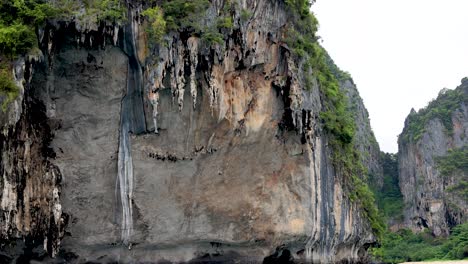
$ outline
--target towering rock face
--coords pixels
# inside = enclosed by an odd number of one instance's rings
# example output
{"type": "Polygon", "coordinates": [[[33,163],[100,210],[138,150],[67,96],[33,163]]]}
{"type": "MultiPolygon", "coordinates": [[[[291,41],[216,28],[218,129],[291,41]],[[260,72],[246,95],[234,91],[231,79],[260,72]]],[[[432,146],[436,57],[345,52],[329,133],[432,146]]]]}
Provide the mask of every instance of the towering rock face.
{"type": "Polygon", "coordinates": [[[356,86],[351,78],[346,73],[342,73],[337,75],[340,82],[341,89],[345,92],[348,99],[348,110],[352,115],[355,121],[356,133],[354,138],[356,147],[358,148],[362,165],[367,169],[368,177],[368,182],[376,188],[383,188],[383,170],[380,155],[381,155],[380,148],[370,125],[369,115],[361,97],[360,96],[356,86]]]}
{"type": "Polygon", "coordinates": [[[368,176],[367,180],[373,187],[379,189],[383,187],[383,170],[380,147],[371,128],[369,114],[354,82],[349,73],[343,71],[338,68],[331,57],[327,53],[327,63],[336,79],[339,81],[340,89],[346,94],[348,106],[347,110],[353,118],[356,129],[356,132],[354,138],[354,143],[360,155],[360,160],[362,164],[367,170],[368,176]]]}
{"type": "MultiPolygon", "coordinates": [[[[11,239],[36,235],[41,238],[49,252],[55,253],[61,243],[58,258],[77,263],[89,261],[152,262],[167,260],[172,262],[231,260],[258,262],[288,258],[305,262],[326,263],[342,261],[356,262],[364,259],[367,247],[376,240],[360,204],[349,199],[347,179],[333,164],[329,136],[322,128],[320,116],[324,99],[316,81],[306,90],[301,62],[281,40],[288,20],[287,8],[283,1],[241,0],[229,13],[234,26],[222,30],[225,38],[223,43],[211,43],[195,35],[173,32],[164,38],[167,43],[147,50],[140,4],[129,5],[129,24],[121,29],[104,25],[89,30],[77,29],[75,24],[49,25],[44,32],[43,47],[48,59],[36,65],[27,86],[26,97],[17,99],[24,107],[16,111],[18,119],[7,118],[11,124],[2,137],[2,189],[2,237],[11,239]],[[36,196],[39,201],[38,215],[27,216],[36,196]]],[[[342,81],[342,89],[357,102],[356,121],[359,149],[369,149],[372,141],[365,136],[370,130],[365,109],[352,82],[342,81]]],[[[209,27],[230,1],[215,0],[209,6],[202,23],[209,27]]],[[[364,162],[373,171],[381,171],[371,154],[364,162]]],[[[23,249],[9,246],[2,250],[12,258],[23,249]]]]}
{"type": "Polygon", "coordinates": [[[450,227],[467,221],[468,213],[466,190],[468,178],[468,153],[467,149],[468,143],[468,79],[464,78],[460,86],[454,90],[442,90],[437,99],[431,102],[428,107],[417,112],[413,110],[405,121],[405,127],[399,138],[399,168],[400,186],[405,202],[405,224],[416,231],[429,227],[435,235],[447,235],[450,227]]]}

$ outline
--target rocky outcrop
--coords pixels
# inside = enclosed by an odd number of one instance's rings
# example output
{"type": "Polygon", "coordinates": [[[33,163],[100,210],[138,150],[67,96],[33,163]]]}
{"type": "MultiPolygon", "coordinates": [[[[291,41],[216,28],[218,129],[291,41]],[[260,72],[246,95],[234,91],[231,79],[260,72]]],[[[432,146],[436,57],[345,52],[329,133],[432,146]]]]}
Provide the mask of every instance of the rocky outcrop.
{"type": "Polygon", "coordinates": [[[2,131],[0,135],[0,190],[0,238],[2,242],[0,246],[0,262],[6,263],[19,256],[16,261],[21,262],[22,258],[37,257],[45,256],[48,251],[52,257],[57,254],[66,221],[66,215],[62,215],[62,209],[60,201],[61,191],[61,174],[57,167],[50,161],[56,156],[49,146],[52,136],[50,127],[46,117],[44,104],[30,93],[29,84],[37,58],[25,58],[16,61],[13,68],[15,81],[20,90],[20,95],[10,106],[9,110],[0,113],[1,127],[2,131]],[[44,248],[32,251],[39,246],[44,248]]]}
{"type": "MultiPolygon", "coordinates": [[[[37,180],[31,186],[47,185],[40,197],[46,201],[42,211],[50,214],[43,228],[60,241],[62,222],[67,223],[58,258],[73,263],[118,261],[123,263],[169,261],[174,262],[233,261],[268,262],[288,258],[292,261],[322,263],[364,261],[367,247],[376,241],[359,202],[349,199],[347,179],[331,160],[333,150],[329,146],[329,135],[323,130],[320,116],[324,99],[316,81],[306,90],[302,63],[282,40],[288,17],[284,1],[249,0],[238,2],[228,13],[233,22],[232,28],[222,29],[224,43],[211,43],[195,34],[172,32],[165,37],[166,45],[145,46],[144,21],[138,16],[142,6],[138,4],[130,5],[128,25],[118,29],[108,25],[82,31],[73,24],[58,23],[44,29],[47,59],[37,67],[31,81],[29,96],[37,105],[42,128],[27,122],[17,129],[18,133],[36,133],[32,140],[51,152],[37,154],[33,160],[42,162],[41,169],[25,171],[25,176],[37,180]]],[[[358,103],[356,119],[359,148],[368,149],[373,141],[365,136],[370,130],[365,109],[352,82],[348,79],[341,87],[358,103]]],[[[211,2],[202,22],[207,28],[222,13],[229,1],[216,0],[211,2]]],[[[28,141],[15,134],[6,134],[1,143],[28,141]]],[[[380,171],[372,156],[363,159],[371,171],[380,171]]],[[[9,157],[20,157],[24,149],[9,150],[9,157]]],[[[5,209],[6,213],[14,212],[18,207],[12,205],[5,209]]],[[[29,114],[23,110],[19,123],[29,114]]],[[[43,229],[30,228],[29,234],[43,229]]],[[[14,168],[24,168],[16,162],[14,168]]]]}
{"type": "Polygon", "coordinates": [[[468,144],[468,79],[464,78],[460,86],[454,90],[442,90],[437,99],[433,101],[425,108],[418,112],[412,111],[405,121],[405,127],[399,138],[399,174],[400,186],[405,202],[405,225],[416,231],[420,231],[426,228],[430,228],[435,236],[448,235],[450,227],[467,221],[467,214],[468,210],[466,196],[463,192],[467,188],[462,186],[467,180],[466,155],[463,154],[468,144]],[[449,164],[451,169],[444,168],[444,162],[449,159],[445,164],[449,164]],[[454,151],[460,155],[453,155],[454,151]]]}

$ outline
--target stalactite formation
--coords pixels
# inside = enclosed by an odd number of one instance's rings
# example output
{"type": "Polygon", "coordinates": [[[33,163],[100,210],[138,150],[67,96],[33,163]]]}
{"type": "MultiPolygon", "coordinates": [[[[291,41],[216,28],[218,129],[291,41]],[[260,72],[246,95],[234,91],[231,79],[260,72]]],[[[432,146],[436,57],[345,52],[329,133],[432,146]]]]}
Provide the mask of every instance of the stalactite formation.
{"type": "Polygon", "coordinates": [[[359,205],[349,200],[343,174],[332,165],[328,136],[323,130],[320,115],[324,99],[316,81],[306,90],[303,67],[283,40],[288,14],[284,1],[245,0],[228,9],[229,0],[210,1],[200,22],[204,30],[216,29],[224,42],[210,42],[198,32],[175,30],[166,32],[163,45],[149,45],[145,29],[148,25],[141,14],[148,5],[139,1],[126,1],[128,14],[124,25],[108,23],[82,25],[74,22],[55,22],[38,31],[42,50],[47,58],[36,66],[39,72],[27,76],[36,88],[27,99],[20,98],[7,120],[17,127],[10,126],[2,136],[1,155],[24,156],[23,166],[27,189],[40,186],[41,197],[30,200],[39,204],[39,215],[31,215],[29,222],[16,220],[25,218],[17,208],[19,183],[12,180],[11,162],[2,158],[1,172],[5,172],[0,186],[3,190],[1,209],[6,224],[2,226],[2,236],[11,238],[12,230],[23,230],[24,237],[37,231],[47,250],[56,260],[42,256],[45,262],[144,262],[168,260],[179,263],[207,259],[221,262],[234,259],[243,262],[275,261],[283,256],[305,263],[359,262],[365,259],[367,247],[376,241],[359,205]],[[28,108],[31,101],[43,104],[44,123],[51,127],[49,132],[28,125],[28,118],[38,106],[28,108]],[[43,153],[32,158],[35,142],[52,149],[50,157],[43,153]],[[223,15],[233,26],[218,28],[218,19],[223,15]],[[39,141],[46,134],[47,142],[39,141]],[[40,172],[32,175],[33,168],[40,172]]]}

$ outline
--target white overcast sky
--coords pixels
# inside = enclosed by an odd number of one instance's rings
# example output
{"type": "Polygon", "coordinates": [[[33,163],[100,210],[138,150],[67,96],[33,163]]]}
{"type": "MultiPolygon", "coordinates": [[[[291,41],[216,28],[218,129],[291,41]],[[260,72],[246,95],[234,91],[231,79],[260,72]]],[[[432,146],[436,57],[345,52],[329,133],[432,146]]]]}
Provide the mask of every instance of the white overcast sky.
{"type": "Polygon", "coordinates": [[[405,118],[413,107],[417,110],[427,105],[443,87],[453,89],[459,85],[462,78],[468,76],[468,0],[318,0],[312,7],[320,23],[319,35],[323,38],[322,45],[326,48],[337,65],[343,70],[350,72],[369,112],[373,129],[382,151],[397,153],[397,136],[402,130],[405,118]]]}

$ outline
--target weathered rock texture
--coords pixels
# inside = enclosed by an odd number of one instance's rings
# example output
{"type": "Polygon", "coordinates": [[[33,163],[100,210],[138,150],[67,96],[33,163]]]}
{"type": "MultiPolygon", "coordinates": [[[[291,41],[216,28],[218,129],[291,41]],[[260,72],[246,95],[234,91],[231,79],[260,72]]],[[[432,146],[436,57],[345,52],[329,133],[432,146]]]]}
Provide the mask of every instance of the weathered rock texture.
{"type": "MultiPolygon", "coordinates": [[[[119,29],[103,25],[93,29],[75,30],[75,25],[58,24],[45,29],[44,51],[48,52],[47,60],[38,66],[31,83],[30,101],[24,98],[23,103],[36,102],[33,113],[41,113],[41,118],[24,119],[33,114],[25,106],[16,128],[2,137],[1,150],[7,158],[2,158],[3,181],[2,212],[9,219],[4,237],[18,237],[42,231],[58,245],[62,223],[68,219],[58,258],[71,262],[155,262],[165,260],[174,262],[199,261],[259,261],[289,257],[301,262],[325,263],[363,261],[367,247],[376,240],[360,206],[348,198],[344,176],[336,171],[331,160],[331,150],[319,117],[323,99],[317,84],[306,91],[300,62],[292,56],[287,46],[280,41],[288,18],[284,1],[248,0],[238,2],[238,7],[230,13],[234,22],[233,29],[224,29],[225,43],[211,45],[196,36],[172,33],[165,38],[168,43],[147,51],[138,5],[130,8],[128,25],[119,29]],[[24,217],[32,210],[18,203],[32,198],[15,198],[22,193],[18,187],[32,189],[39,194],[28,193],[29,197],[40,197],[42,216],[24,217]],[[251,11],[248,20],[240,19],[242,9],[251,11]],[[13,236],[12,229],[26,231],[13,236]],[[141,67],[145,78],[140,83],[141,67]]],[[[370,130],[366,112],[352,82],[348,80],[341,87],[356,100],[359,149],[368,149],[372,141],[363,139],[370,130]]],[[[202,23],[213,23],[226,1],[216,0],[212,2],[202,23]]],[[[365,163],[373,171],[380,171],[371,154],[365,163]]]]}
{"type": "Polygon", "coordinates": [[[399,172],[400,186],[405,202],[405,224],[417,232],[429,227],[435,235],[447,235],[450,227],[467,221],[468,209],[466,197],[456,192],[449,192],[449,188],[468,180],[468,170],[457,170],[449,175],[442,175],[436,161],[439,158],[448,156],[450,149],[459,150],[468,145],[468,79],[465,78],[460,86],[455,90],[458,94],[455,98],[459,101],[452,110],[449,110],[449,129],[445,126],[440,118],[431,118],[424,123],[422,133],[417,134],[410,128],[422,114],[435,109],[448,102],[440,96],[425,109],[417,113],[413,109],[405,122],[405,127],[399,138],[399,172]]]}
{"type": "Polygon", "coordinates": [[[45,112],[44,104],[30,93],[28,80],[31,75],[35,58],[27,61],[20,59],[15,63],[14,72],[15,81],[20,89],[20,95],[6,112],[0,113],[1,127],[2,131],[0,135],[0,153],[1,157],[0,166],[0,229],[1,251],[6,250],[0,256],[0,262],[9,262],[20,252],[25,255],[43,256],[47,250],[54,257],[58,251],[66,217],[62,215],[62,210],[60,202],[61,184],[61,174],[57,167],[51,162],[55,156],[49,145],[52,136],[45,112]],[[39,245],[43,245],[44,250],[31,251],[39,245]]]}
{"type": "Polygon", "coordinates": [[[382,163],[380,157],[380,148],[370,125],[369,114],[359,93],[356,86],[351,78],[345,75],[345,73],[337,74],[341,88],[345,93],[348,99],[348,110],[352,115],[355,121],[356,133],[354,139],[355,143],[354,143],[357,148],[360,155],[361,162],[367,170],[368,174],[368,182],[378,188],[383,188],[383,172],[382,163]]]}

